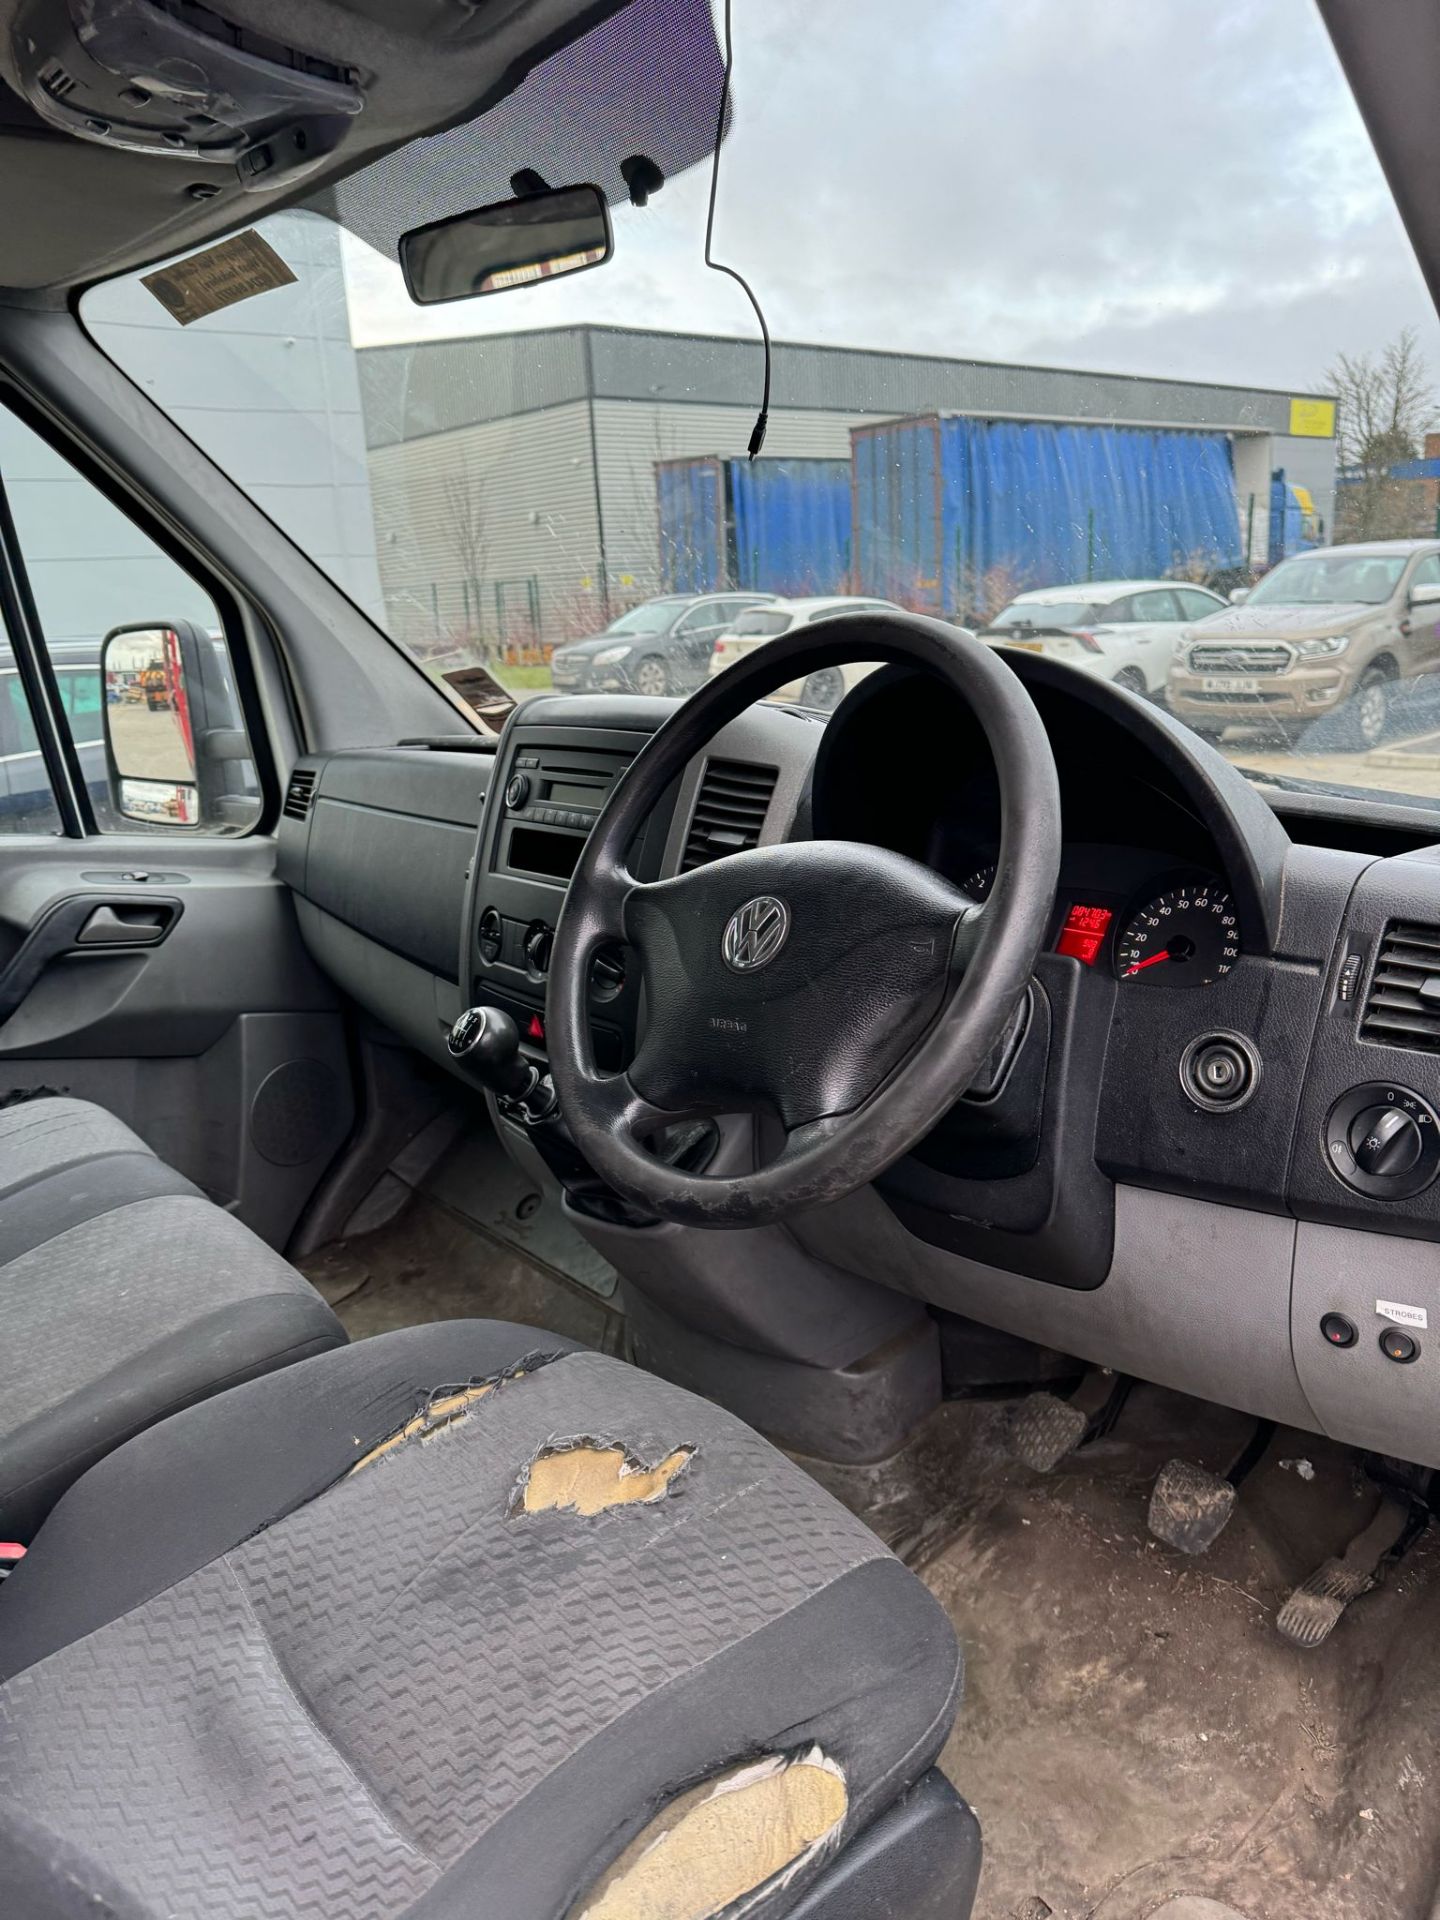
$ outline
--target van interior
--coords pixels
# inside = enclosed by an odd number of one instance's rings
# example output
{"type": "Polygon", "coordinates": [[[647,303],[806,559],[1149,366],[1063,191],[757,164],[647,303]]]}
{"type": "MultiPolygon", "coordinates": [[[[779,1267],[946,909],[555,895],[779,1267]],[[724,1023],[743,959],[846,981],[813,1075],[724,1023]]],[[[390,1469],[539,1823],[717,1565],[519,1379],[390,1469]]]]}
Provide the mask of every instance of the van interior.
{"type": "MultiPolygon", "coordinates": [[[[1432,1920],[1440,1910],[1440,1528],[1440,828],[1423,725],[1396,719],[1429,682],[1425,526],[1372,533],[1404,633],[1355,683],[1362,733],[1324,733],[1354,612],[1278,641],[1315,728],[1266,743],[1258,645],[1215,640],[1185,684],[1230,717],[1188,726],[1134,679],[975,636],[1000,604],[902,592],[847,545],[833,578],[751,579],[744,531],[656,559],[655,475],[695,456],[719,489],[810,461],[841,524],[859,500],[841,460],[886,430],[862,388],[882,347],[955,355],[983,340],[947,222],[1002,250],[1087,161],[1025,136],[1003,158],[1019,198],[985,211],[1003,123],[946,115],[925,74],[1019,30],[981,3],[813,13],[655,0],[0,0],[0,890],[0,1907],[18,1920],[783,1920],[1432,1920]],[[862,604],[784,622],[708,670],[717,633],[766,593],[862,604]],[[646,599],[729,592],[681,651],[644,653],[646,599]],[[853,142],[872,158],[868,212],[824,185],[853,142]],[[611,676],[556,688],[549,653],[590,634],[578,672],[611,676]],[[908,272],[886,248],[914,215],[908,272]]],[[[1414,250],[1403,271],[1440,295],[1440,14],[1429,0],[1275,0],[1414,250]]],[[[1069,400],[1029,401],[1015,353],[993,352],[985,401],[896,400],[890,415],[970,414],[1015,435],[1120,434],[1119,375],[1067,375],[1069,400]]],[[[1208,373],[1173,402],[1149,367],[1122,429],[1204,461],[1232,537],[1245,423],[1208,373]]],[[[1044,33],[1035,0],[1025,56],[1138,139],[1153,118],[1106,97],[1102,41],[1146,39],[1125,0],[1044,33]]],[[[1106,565],[1104,507],[1065,508],[1079,579],[1212,582],[1193,611],[1224,623],[1241,548],[1190,574],[1106,565]]],[[[1336,414],[1298,362],[1282,425],[1294,492],[1336,414]]],[[[1284,120],[1287,98],[1235,97],[1172,64],[1213,113],[1284,120]]],[[[895,494],[892,541],[942,506],[939,480],[895,494]]],[[[1251,30],[1192,16],[1192,42],[1251,30]]]]}

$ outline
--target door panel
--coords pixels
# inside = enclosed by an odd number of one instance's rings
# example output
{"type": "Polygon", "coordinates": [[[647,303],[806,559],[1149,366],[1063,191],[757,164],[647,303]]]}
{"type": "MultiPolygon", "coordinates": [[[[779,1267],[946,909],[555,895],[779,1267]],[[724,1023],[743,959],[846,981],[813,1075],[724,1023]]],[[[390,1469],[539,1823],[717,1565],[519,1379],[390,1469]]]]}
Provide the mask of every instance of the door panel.
{"type": "Polygon", "coordinates": [[[0,1021],[0,1096],[42,1088],[93,1099],[128,1122],[156,1151],[276,1246],[283,1246],[315,1184],[353,1126],[354,1103],[343,1021],[336,998],[300,942],[290,890],[275,877],[273,840],[96,839],[69,842],[14,837],[0,839],[0,981],[37,926],[59,925],[72,933],[33,975],[13,1012],[0,1021]],[[135,946],[123,934],[169,917],[163,938],[135,946]],[[121,944],[82,937],[89,931],[113,937],[119,924],[121,944]]]}

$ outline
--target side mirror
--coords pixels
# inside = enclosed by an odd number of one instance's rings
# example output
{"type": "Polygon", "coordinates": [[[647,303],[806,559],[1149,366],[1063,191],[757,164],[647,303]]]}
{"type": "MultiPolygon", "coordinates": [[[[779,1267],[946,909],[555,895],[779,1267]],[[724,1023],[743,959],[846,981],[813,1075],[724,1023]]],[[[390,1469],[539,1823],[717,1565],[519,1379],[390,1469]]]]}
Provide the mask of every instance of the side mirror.
{"type": "Polygon", "coordinates": [[[399,239],[399,257],[407,289],[416,305],[430,305],[512,290],[603,265],[612,255],[613,243],[608,204],[598,186],[582,185],[539,192],[492,205],[411,230],[399,239]]]}
{"type": "Polygon", "coordinates": [[[118,627],[105,635],[101,655],[105,749],[111,806],[121,817],[145,824],[179,828],[247,826],[258,808],[252,794],[227,790],[226,762],[249,762],[252,748],[236,714],[214,639],[191,621],[118,627]]]}
{"type": "Polygon", "coordinates": [[[1440,583],[1425,583],[1412,588],[1409,595],[1410,607],[1440,605],[1440,583]]]}
{"type": "Polygon", "coordinates": [[[1238,587],[1231,590],[1227,596],[1230,604],[1240,606],[1249,598],[1251,589],[1247,587],[1238,587]]]}

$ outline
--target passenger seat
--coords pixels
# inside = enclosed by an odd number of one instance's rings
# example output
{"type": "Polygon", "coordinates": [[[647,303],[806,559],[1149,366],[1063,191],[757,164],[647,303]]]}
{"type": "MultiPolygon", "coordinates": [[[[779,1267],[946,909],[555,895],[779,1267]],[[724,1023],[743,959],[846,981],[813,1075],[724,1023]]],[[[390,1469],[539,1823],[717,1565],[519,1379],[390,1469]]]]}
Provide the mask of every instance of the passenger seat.
{"type": "Polygon", "coordinates": [[[156,1156],[126,1125],[97,1105],[67,1097],[42,1097],[0,1109],[0,1539],[27,1543],[59,1496],[91,1465],[129,1438],[174,1412],[244,1380],[345,1343],[345,1332],[321,1297],[283,1259],[156,1156]]]}

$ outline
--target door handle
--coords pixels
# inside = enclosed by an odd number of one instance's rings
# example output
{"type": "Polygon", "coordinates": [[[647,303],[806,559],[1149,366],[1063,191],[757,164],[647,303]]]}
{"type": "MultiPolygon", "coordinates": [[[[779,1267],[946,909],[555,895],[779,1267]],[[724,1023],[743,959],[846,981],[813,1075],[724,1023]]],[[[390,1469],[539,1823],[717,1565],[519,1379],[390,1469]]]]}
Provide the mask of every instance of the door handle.
{"type": "Polygon", "coordinates": [[[76,946],[140,946],[156,944],[165,937],[174,916],[166,902],[146,903],[132,906],[104,904],[94,908],[75,937],[76,946]]]}
{"type": "Polygon", "coordinates": [[[67,896],[53,903],[37,921],[0,974],[0,1026],[16,1012],[50,962],[65,953],[156,946],[168,936],[184,910],[182,901],[172,898],[106,897],[95,892],[67,896]]]}

